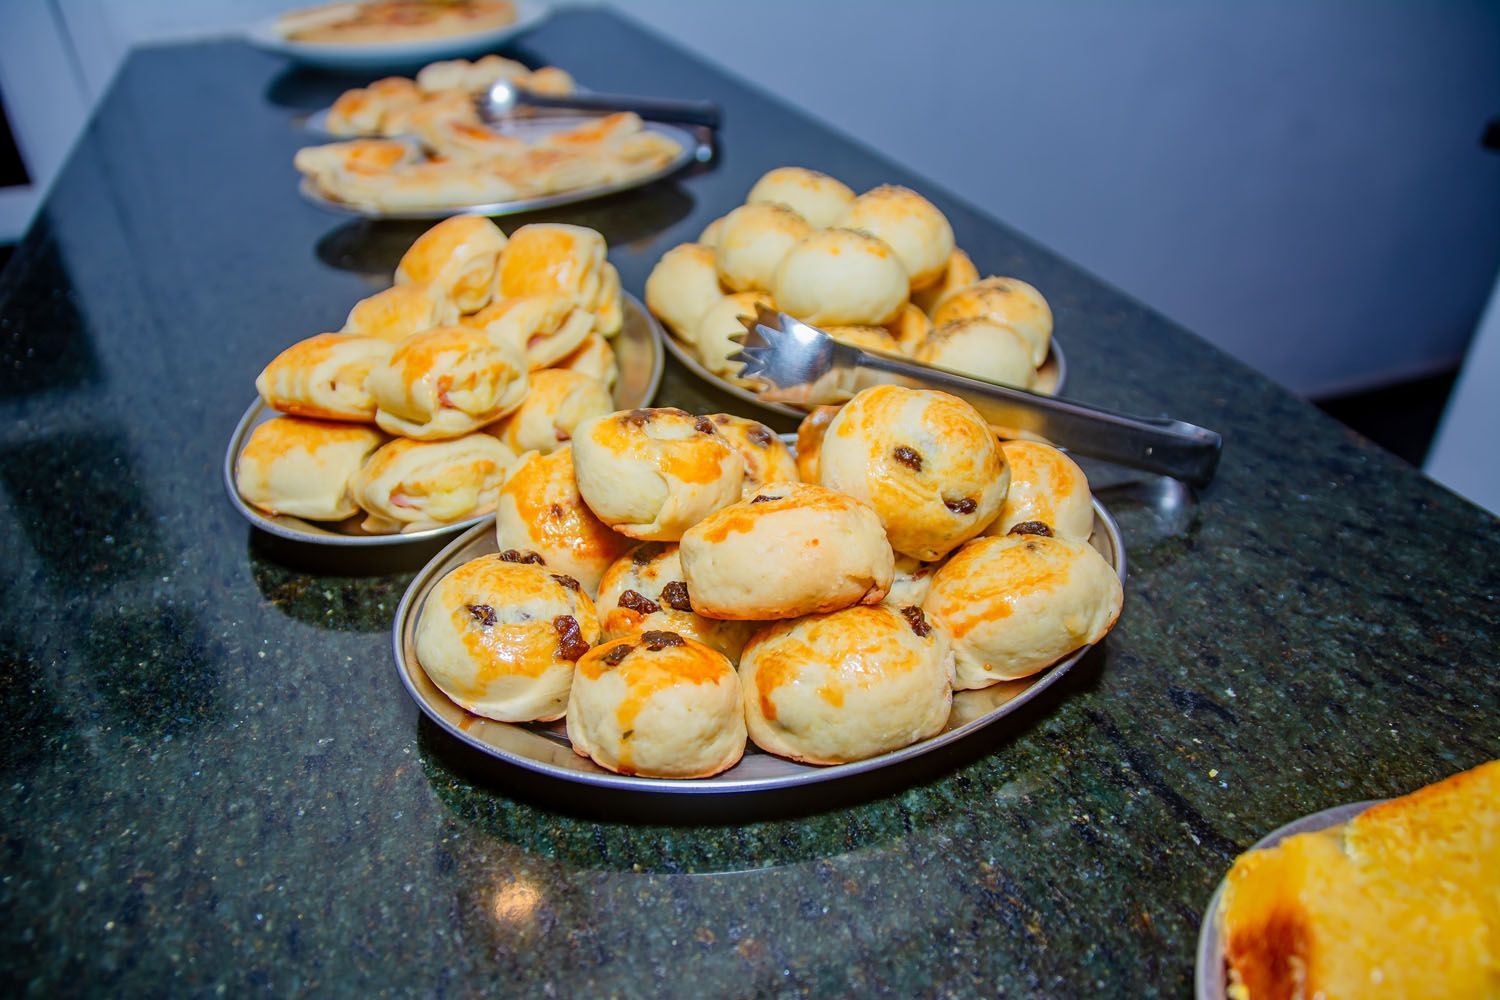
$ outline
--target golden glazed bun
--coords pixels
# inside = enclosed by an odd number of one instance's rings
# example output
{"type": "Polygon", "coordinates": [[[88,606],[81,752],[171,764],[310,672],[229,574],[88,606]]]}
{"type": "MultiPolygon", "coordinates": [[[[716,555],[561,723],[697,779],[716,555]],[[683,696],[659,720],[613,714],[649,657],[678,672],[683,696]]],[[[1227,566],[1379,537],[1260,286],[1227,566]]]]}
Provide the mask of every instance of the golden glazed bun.
{"type": "Polygon", "coordinates": [[[300,149],[294,156],[294,167],[319,185],[336,184],[348,176],[378,176],[417,162],[421,154],[410,144],[402,141],[382,139],[360,139],[300,149]]]}
{"type": "Polygon", "coordinates": [[[680,557],[694,611],[707,617],[734,620],[784,619],[861,604],[877,604],[886,594],[892,580],[894,557],[873,510],[851,497],[813,484],[779,482],[763,484],[751,497],[716,511],[682,534],[680,557]]]}
{"type": "Polygon", "coordinates": [[[688,243],[676,246],[665,253],[649,275],[645,287],[646,306],[679,338],[691,342],[698,322],[706,311],[723,297],[724,293],[720,287],[713,249],[699,244],[688,243]]]}
{"type": "Polygon", "coordinates": [[[365,385],[377,404],[376,422],[391,434],[426,440],[461,437],[501,418],[520,405],[528,389],[526,362],[515,348],[490,338],[482,331],[464,327],[447,327],[416,334],[399,343],[385,364],[372,370],[365,385]]]}
{"type": "Polygon", "coordinates": [[[615,409],[608,389],[597,379],[565,369],[553,368],[533,372],[530,377],[530,389],[520,407],[487,430],[518,454],[533,450],[546,454],[565,446],[571,440],[573,431],[583,419],[611,412],[615,409]]]}
{"type": "Polygon", "coordinates": [[[1047,525],[1055,536],[1085,543],[1093,533],[1094,517],[1090,487],[1083,470],[1065,453],[1047,444],[1022,440],[1001,442],[1001,447],[1011,471],[1010,487],[999,515],[986,530],[987,535],[1005,535],[1020,523],[1039,523],[1047,525]]]}
{"type": "Polygon", "coordinates": [[[533,371],[555,364],[580,347],[594,328],[596,318],[568,295],[554,292],[532,294],[497,301],[467,318],[465,325],[482,330],[493,340],[507,344],[526,358],[528,368],[533,371]]]}
{"type": "Polygon", "coordinates": [[[886,243],[892,248],[908,274],[912,290],[920,290],[941,282],[954,249],[954,234],[946,217],[929,201],[910,189],[892,185],[882,185],[856,198],[834,225],[869,233],[886,243]]]}
{"type": "Polygon", "coordinates": [[[931,322],[926,313],[912,303],[908,303],[891,323],[887,324],[885,328],[895,340],[901,353],[910,355],[916,348],[932,331],[931,322]]]}
{"type": "Polygon", "coordinates": [[[560,293],[571,296],[577,304],[596,315],[596,331],[608,337],[619,330],[619,294],[618,275],[610,276],[611,269],[605,258],[607,248],[603,236],[594,230],[578,226],[548,223],[525,225],[514,232],[500,261],[495,288],[496,298],[506,299],[542,293],[560,293]]]}
{"type": "Polygon", "coordinates": [[[961,548],[935,575],[923,608],[952,637],[957,666],[955,689],[973,689],[1032,675],[1079,648],[1100,641],[1117,621],[1123,598],[1121,583],[1113,568],[1089,544],[1036,534],[1016,534],[978,539],[961,548]]]}
{"type": "Polygon", "coordinates": [[[503,485],[497,505],[496,540],[499,549],[534,552],[552,569],[577,579],[589,595],[595,594],[604,571],[629,548],[632,542],[598,520],[578,492],[571,448],[565,447],[544,455],[535,451],[522,456],[503,485]]]}
{"type": "Polygon", "coordinates": [[[236,484],[239,494],[248,503],[271,514],[283,514],[315,520],[337,521],[354,515],[359,509],[350,493],[350,484],[368,457],[387,439],[372,427],[279,416],[256,426],[236,461],[236,484]]]}
{"type": "Polygon", "coordinates": [[[370,373],[386,362],[392,351],[391,345],[377,338],[339,334],[319,334],[289,347],[272,360],[256,379],[256,390],[267,405],[280,412],[307,418],[369,422],[375,419],[376,403],[365,385],[370,373]]]}
{"type": "Polygon", "coordinates": [[[443,295],[424,282],[393,286],[357,302],[350,312],[342,329],[343,333],[375,337],[393,345],[410,335],[438,327],[456,325],[459,319],[457,307],[443,295]]]}
{"type": "Polygon", "coordinates": [[[500,255],[507,245],[506,237],[492,221],[480,216],[455,216],[438,223],[417,239],[398,264],[395,275],[396,284],[427,283],[448,298],[464,313],[476,311],[490,302],[500,255]]]}
{"type": "Polygon", "coordinates": [[[935,326],[962,319],[985,318],[1013,329],[1029,345],[1032,367],[1039,367],[1047,357],[1053,329],[1053,318],[1049,305],[1038,290],[1020,279],[1005,277],[989,277],[948,295],[933,311],[932,319],[935,326]]]}
{"type": "Polygon", "coordinates": [[[745,205],[735,209],[724,218],[715,249],[716,267],[719,280],[730,291],[770,291],[778,266],[796,244],[813,232],[813,228],[797,213],[781,205],[764,203],[745,205]]]}
{"type": "Polygon", "coordinates": [[[614,638],[631,633],[654,629],[672,631],[710,646],[734,662],[738,661],[742,647],[759,623],[721,620],[703,617],[693,611],[676,543],[647,542],[638,546],[612,564],[600,582],[596,604],[605,638],[614,638]]]}
{"type": "Polygon", "coordinates": [[[1034,381],[1035,373],[1028,344],[1013,329],[987,318],[976,317],[950,321],[938,327],[916,347],[913,356],[916,361],[976,378],[1029,390],[1034,381]]]}
{"type": "Polygon", "coordinates": [[[579,662],[568,703],[567,728],[574,750],[607,770],[622,774],[681,779],[709,777],[736,765],[744,752],[746,736],[738,674],[723,655],[703,644],[669,631],[653,630],[621,637],[600,645],[579,662]]]}
{"type": "Polygon", "coordinates": [[[947,638],[925,620],[919,607],[901,610],[878,604],[772,624],[757,633],[745,647],[740,669],[749,739],[769,753],[812,764],[837,764],[860,760],[902,748],[943,731],[953,703],[950,682],[953,661],[947,638]]]}
{"type": "Polygon", "coordinates": [[[691,525],[739,498],[744,476],[744,462],[707,417],[693,416],[675,407],[624,411],[587,420],[575,430],[573,449],[579,492],[598,518],[619,532],[640,540],[677,541],[691,525]]]}
{"type": "Polygon", "coordinates": [[[745,476],[742,486],[742,498],[749,498],[763,483],[797,481],[798,475],[795,460],[789,447],[773,432],[763,424],[757,421],[728,414],[719,413],[709,415],[719,431],[744,460],[745,476]]]}
{"type": "Polygon", "coordinates": [[[819,458],[823,441],[828,427],[841,407],[830,405],[823,405],[812,409],[799,425],[796,436],[796,461],[799,479],[804,482],[819,483],[819,458]]]}
{"type": "Polygon", "coordinates": [[[730,360],[730,356],[741,350],[741,339],[747,331],[742,319],[756,317],[758,307],[773,307],[770,298],[760,292],[741,292],[725,296],[707,310],[701,318],[692,339],[697,349],[698,356],[705,367],[716,374],[738,381],[744,363],[730,360]]]}
{"type": "Polygon", "coordinates": [[[828,229],[813,233],[790,250],[777,267],[772,293],[780,309],[809,323],[839,325],[882,325],[893,320],[908,300],[908,275],[891,247],[873,236],[847,229],[828,229]]]}
{"type": "Polygon", "coordinates": [[[420,666],[445,694],[468,712],[506,722],[551,721],[564,715],[576,663],[598,639],[598,625],[593,604],[572,578],[537,564],[507,561],[507,553],[480,556],[449,573],[427,596],[417,625],[415,644],[420,666]]]}
{"type": "Polygon", "coordinates": [[[746,199],[747,204],[772,203],[779,204],[791,209],[801,216],[814,228],[826,228],[833,225],[855,199],[854,192],[837,179],[817,171],[798,167],[779,167],[764,174],[752,188],[746,199]]]}
{"type": "Polygon", "coordinates": [[[493,512],[502,481],[515,460],[515,453],[494,438],[480,433],[452,440],[429,442],[401,439],[389,442],[372,455],[351,483],[351,493],[368,515],[363,525],[366,531],[380,533],[417,531],[493,512]]]}
{"type": "Polygon", "coordinates": [[[723,227],[724,217],[720,217],[708,224],[700,234],[696,242],[701,245],[716,250],[723,227]]]}
{"type": "Polygon", "coordinates": [[[942,276],[938,282],[926,288],[912,293],[912,303],[929,316],[946,296],[979,280],[979,272],[967,254],[962,249],[955,249],[950,256],[942,276]]]}
{"type": "Polygon", "coordinates": [[[988,426],[968,402],[946,393],[884,385],[864,390],[843,406],[826,431],[818,459],[818,480],[826,487],[847,493],[871,505],[880,518],[895,551],[926,561],[939,559],[976,535],[998,514],[1006,494],[1009,473],[999,446],[988,426]]]}
{"type": "Polygon", "coordinates": [[[882,603],[898,609],[922,604],[929,593],[933,576],[940,567],[941,563],[920,561],[905,555],[897,555],[895,561],[894,577],[889,591],[882,603]]]}
{"type": "Polygon", "coordinates": [[[553,366],[591,377],[603,383],[607,389],[613,389],[618,379],[619,373],[618,363],[613,349],[602,335],[595,333],[588,336],[580,346],[553,366]]]}

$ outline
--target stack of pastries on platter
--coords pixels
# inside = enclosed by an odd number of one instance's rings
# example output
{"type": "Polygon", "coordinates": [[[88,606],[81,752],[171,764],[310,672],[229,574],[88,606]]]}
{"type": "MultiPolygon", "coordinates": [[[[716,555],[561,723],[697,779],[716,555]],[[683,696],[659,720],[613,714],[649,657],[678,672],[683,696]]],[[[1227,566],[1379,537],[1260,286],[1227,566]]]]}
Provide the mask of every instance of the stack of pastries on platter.
{"type": "Polygon", "coordinates": [[[801,167],[781,167],[766,173],[752,188],[744,204],[709,225],[695,243],[682,244],[665,253],[646,284],[646,304],[710,372],[753,389],[756,385],[739,377],[741,363],[730,360],[745,329],[740,320],[764,306],[781,310],[859,348],[908,357],[922,363],[1013,386],[1046,390],[1037,375],[1048,355],[1053,323],[1050,307],[1036,288],[1017,278],[981,277],[969,257],[955,246],[953,230],[942,212],[920,195],[904,187],[883,185],[859,195],[834,177],[801,167]]]}
{"type": "Polygon", "coordinates": [[[1116,572],[1089,543],[1094,518],[1087,479],[1067,455],[1043,443],[999,441],[970,404],[946,393],[882,385],[809,415],[798,436],[796,452],[756,421],[725,414],[696,416],[675,408],[625,410],[591,417],[576,427],[569,446],[522,456],[501,490],[496,527],[497,550],[451,570],[428,594],[415,630],[417,661],[438,687],[467,712],[506,723],[563,719],[575,752],[616,773],[669,778],[709,777],[737,764],[749,740],[764,751],[808,764],[830,765],[869,758],[938,734],[948,724],[954,692],[1027,677],[1108,633],[1120,611],[1123,592],[1116,572]]]}
{"type": "Polygon", "coordinates": [[[679,154],[677,143],[646,129],[640,118],[629,112],[587,119],[575,127],[553,131],[532,142],[491,129],[481,120],[475,101],[498,80],[507,79],[524,88],[545,94],[568,94],[575,86],[567,72],[550,66],[532,72],[518,62],[488,55],[474,63],[458,60],[430,64],[412,80],[394,76],[344,93],[328,113],[327,126],[334,134],[353,138],[298,150],[293,163],[324,196],[367,210],[399,212],[502,202],[627,181],[659,171],[679,154]]]}
{"type": "Polygon", "coordinates": [[[554,451],[566,442],[581,420],[616,409],[611,390],[619,372],[609,340],[624,324],[618,274],[607,261],[604,237],[592,230],[571,225],[541,224],[521,227],[508,239],[488,218],[460,216],[443,221],[419,237],[397,265],[394,286],[356,303],[341,331],[316,335],[284,349],[255,380],[264,404],[282,414],[255,427],[236,464],[237,487],[243,499],[266,512],[334,523],[363,513],[362,530],[371,533],[410,532],[460,521],[495,510],[502,482],[522,453],[554,451]]]}

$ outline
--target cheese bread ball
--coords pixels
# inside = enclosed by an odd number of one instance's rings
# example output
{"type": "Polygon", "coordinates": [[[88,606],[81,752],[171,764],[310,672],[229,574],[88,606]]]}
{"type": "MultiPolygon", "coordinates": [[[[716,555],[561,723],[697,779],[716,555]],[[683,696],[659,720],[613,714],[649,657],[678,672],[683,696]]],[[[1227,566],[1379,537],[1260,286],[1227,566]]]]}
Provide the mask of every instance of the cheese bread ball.
{"type": "Polygon", "coordinates": [[[1013,329],[987,318],[977,317],[948,322],[938,327],[916,347],[913,356],[916,361],[976,378],[1028,390],[1036,378],[1028,345],[1013,329]]]}
{"type": "Polygon", "coordinates": [[[755,317],[759,307],[773,307],[770,298],[760,292],[742,292],[724,296],[703,315],[692,338],[703,365],[714,373],[738,381],[743,362],[729,360],[730,356],[742,350],[741,340],[747,331],[742,319],[755,317]]]}
{"type": "Polygon", "coordinates": [[[920,608],[897,609],[877,604],[771,624],[756,634],[744,649],[740,670],[749,739],[769,753],[812,764],[838,764],[864,759],[901,748],[942,732],[951,711],[953,657],[947,637],[926,621],[920,608]]]}
{"type": "Polygon", "coordinates": [[[695,333],[698,321],[708,309],[724,296],[717,274],[714,249],[700,244],[688,243],[676,246],[666,252],[652,270],[645,283],[645,300],[648,307],[676,336],[690,342],[695,333]]]}
{"type": "Polygon", "coordinates": [[[771,294],[780,309],[813,325],[882,325],[895,319],[908,300],[909,282],[905,268],[889,245],[872,236],[849,229],[828,229],[815,232],[790,249],[777,268],[771,294]]]}
{"type": "Polygon", "coordinates": [[[797,481],[798,475],[795,460],[789,447],[774,432],[758,421],[723,413],[709,415],[718,430],[739,454],[745,463],[745,476],[742,486],[742,497],[748,498],[763,484],[772,482],[797,481]]]}
{"type": "Polygon", "coordinates": [[[446,575],[425,599],[416,631],[415,649],[422,669],[448,697],[470,713],[505,722],[551,721],[564,715],[576,663],[598,638],[599,630],[593,604],[574,579],[535,563],[510,561],[517,553],[481,555],[446,575]]]}
{"type": "Polygon", "coordinates": [[[611,640],[580,660],[568,702],[567,731],[576,753],[615,773],[663,778],[705,778],[731,768],[740,760],[747,742],[739,679],[728,659],[707,646],[669,631],[651,630],[611,640]]]}
{"type": "Polygon", "coordinates": [[[1086,543],[1033,533],[980,538],[963,547],[936,573],[923,607],[937,626],[951,635],[956,659],[956,689],[973,689],[1032,675],[1079,648],[1100,641],[1113,626],[1121,610],[1123,593],[1120,579],[1103,557],[1086,543]]]}
{"type": "Polygon", "coordinates": [[[908,303],[891,323],[887,324],[885,328],[895,340],[903,354],[911,354],[916,348],[932,331],[932,324],[926,313],[912,303],[908,303]]]}
{"type": "Polygon", "coordinates": [[[888,591],[893,573],[894,555],[874,511],[854,498],[813,484],[778,482],[765,484],[748,499],[719,510],[683,533],[680,556],[693,609],[706,617],[736,620],[782,619],[880,601],[888,591]]]}
{"type": "Polygon", "coordinates": [[[722,230],[725,217],[719,217],[711,222],[700,234],[696,242],[701,245],[716,250],[722,230]]]}
{"type": "Polygon", "coordinates": [[[924,562],[905,555],[898,555],[895,560],[893,582],[883,604],[898,608],[921,605],[930,590],[932,578],[942,563],[924,562]]]}
{"type": "Polygon", "coordinates": [[[818,461],[826,430],[841,407],[830,405],[823,405],[812,409],[799,425],[796,436],[796,460],[799,479],[804,482],[819,483],[818,461]]]}
{"type": "Polygon", "coordinates": [[[864,500],[877,512],[895,551],[926,561],[936,560],[980,533],[998,513],[1006,495],[1009,473],[1000,448],[988,426],[969,403],[947,393],[885,385],[863,390],[839,410],[824,436],[818,460],[820,484],[864,500]]]}
{"type": "Polygon", "coordinates": [[[532,449],[547,454],[568,444],[576,426],[585,419],[614,411],[615,407],[608,388],[598,379],[563,368],[550,368],[531,372],[529,392],[519,408],[486,430],[519,454],[532,449]]]}
{"type": "Polygon", "coordinates": [[[834,224],[868,233],[889,244],[908,273],[912,290],[920,290],[939,283],[943,278],[949,259],[955,248],[952,228],[945,216],[929,201],[910,189],[893,185],[882,185],[857,197],[834,224]]]}
{"type": "Polygon", "coordinates": [[[744,643],[760,623],[711,619],[696,614],[693,610],[679,555],[679,545],[672,543],[646,542],[636,547],[609,567],[600,583],[596,605],[604,635],[609,638],[652,629],[671,631],[704,643],[737,663],[744,643]]]}
{"type": "Polygon", "coordinates": [[[955,320],[979,317],[987,318],[1011,328],[1026,341],[1030,350],[1032,367],[1039,367],[1047,357],[1053,329],[1053,317],[1048,303],[1038,290],[1020,279],[1005,277],[988,277],[946,296],[931,314],[935,327],[955,320]]]}
{"type": "Polygon", "coordinates": [[[627,410],[589,419],[575,429],[573,447],[578,491],[600,520],[629,537],[640,540],[677,541],[690,526],[740,497],[745,463],[710,419],[673,408],[627,410]]]}
{"type": "Polygon", "coordinates": [[[979,272],[967,254],[962,249],[955,249],[950,256],[942,277],[936,284],[912,293],[912,303],[930,316],[935,308],[950,294],[977,282],[980,278],[979,272]]]}
{"type": "Polygon", "coordinates": [[[785,206],[798,213],[814,228],[825,228],[833,225],[855,199],[855,194],[847,185],[824,173],[800,167],[779,167],[763,175],[752,188],[746,199],[747,204],[774,203],[785,206]]]}
{"type": "MultiPolygon", "coordinates": [[[[900,357],[903,352],[894,337],[884,326],[826,326],[823,331],[838,341],[863,350],[893,355],[900,357]]],[[[861,368],[854,377],[852,388],[856,391],[878,384],[902,384],[902,376],[861,368]]]]}
{"type": "Polygon", "coordinates": [[[1021,440],[1000,443],[1011,472],[1010,486],[1001,512],[985,531],[986,535],[1006,535],[1019,524],[1045,524],[1056,537],[1083,542],[1087,542],[1093,531],[1094,517],[1090,487],[1084,472],[1067,454],[1047,444],[1021,440]]]}
{"type": "Polygon", "coordinates": [[[770,291],[777,267],[790,250],[814,230],[798,213],[781,205],[764,203],[740,206],[725,217],[715,249],[718,279],[731,291],[770,291]]]}

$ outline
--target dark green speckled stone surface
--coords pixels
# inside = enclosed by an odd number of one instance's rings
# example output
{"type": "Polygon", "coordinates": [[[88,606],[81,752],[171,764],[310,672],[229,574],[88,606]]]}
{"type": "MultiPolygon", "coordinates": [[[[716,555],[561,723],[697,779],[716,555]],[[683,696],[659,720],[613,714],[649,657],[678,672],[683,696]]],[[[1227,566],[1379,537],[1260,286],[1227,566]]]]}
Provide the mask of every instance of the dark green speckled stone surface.
{"type": "MultiPolygon", "coordinates": [[[[526,39],[524,58],[563,65],[594,88],[717,99],[728,115],[720,163],[707,173],[548,216],[602,228],[627,287],[638,292],[654,259],[739,201],[762,170],[787,162],[825,169],[859,189],[893,180],[937,200],[982,271],[1021,276],[1046,292],[1073,367],[1069,394],[1120,409],[1170,413],[1225,433],[1222,473],[1196,501],[1155,483],[1100,476],[1100,492],[1123,526],[1131,564],[1124,617],[1105,645],[1027,710],[939,759],[855,785],[765,802],[631,800],[547,786],[472,755],[419,718],[393,670],[388,621],[423,551],[402,561],[300,552],[253,535],[223,497],[218,463],[258,370],[284,344],[339,324],[351,303],[381,282],[419,226],[351,224],[303,203],[295,193],[296,118],[346,86],[229,42],[142,50],[125,67],[0,283],[0,770],[0,979],[9,994],[778,995],[1184,996],[1202,907],[1235,853],[1287,819],[1343,802],[1397,794],[1500,754],[1496,522],[1147,309],[880,158],[605,12],[566,12],[526,39]]],[[[661,398],[698,410],[728,406],[672,367],[661,398]]]]}

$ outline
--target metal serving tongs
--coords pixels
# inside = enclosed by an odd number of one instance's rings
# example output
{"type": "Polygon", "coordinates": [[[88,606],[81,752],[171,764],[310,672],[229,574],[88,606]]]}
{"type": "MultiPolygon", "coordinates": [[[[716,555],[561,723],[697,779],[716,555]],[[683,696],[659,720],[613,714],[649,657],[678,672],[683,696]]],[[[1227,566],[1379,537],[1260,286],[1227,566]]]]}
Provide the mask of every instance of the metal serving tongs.
{"type": "Polygon", "coordinates": [[[1178,479],[1195,486],[1205,486],[1214,476],[1223,443],[1219,433],[1174,419],[1130,416],[1071,401],[1049,397],[850,346],[782,312],[760,307],[756,318],[742,318],[747,330],[741,350],[729,358],[744,364],[741,376],[764,384],[760,395],[765,399],[809,406],[846,401],[853,393],[860,371],[896,376],[903,383],[950,392],[969,401],[992,426],[1002,429],[1007,436],[1036,436],[1080,454],[1178,479]]]}
{"type": "Polygon", "coordinates": [[[538,94],[517,86],[510,81],[501,79],[477,99],[477,107],[482,118],[491,123],[499,122],[518,106],[584,111],[611,112],[633,112],[648,120],[698,126],[715,130],[721,125],[721,116],[718,106],[709,101],[687,101],[591,92],[579,93],[564,97],[538,94]]]}

